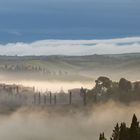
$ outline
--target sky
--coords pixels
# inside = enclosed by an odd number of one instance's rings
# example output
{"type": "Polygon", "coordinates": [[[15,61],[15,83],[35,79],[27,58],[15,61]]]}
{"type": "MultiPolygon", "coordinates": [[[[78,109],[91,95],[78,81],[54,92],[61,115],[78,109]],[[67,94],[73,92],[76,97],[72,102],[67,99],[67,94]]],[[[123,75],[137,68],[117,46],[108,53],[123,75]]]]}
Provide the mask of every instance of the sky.
{"type": "Polygon", "coordinates": [[[72,40],[110,39],[114,38],[133,37],[140,36],[140,0],[0,0],[0,43],[3,44],[13,42],[11,43],[19,42],[30,43],[39,40],[51,39],[72,40]]]}

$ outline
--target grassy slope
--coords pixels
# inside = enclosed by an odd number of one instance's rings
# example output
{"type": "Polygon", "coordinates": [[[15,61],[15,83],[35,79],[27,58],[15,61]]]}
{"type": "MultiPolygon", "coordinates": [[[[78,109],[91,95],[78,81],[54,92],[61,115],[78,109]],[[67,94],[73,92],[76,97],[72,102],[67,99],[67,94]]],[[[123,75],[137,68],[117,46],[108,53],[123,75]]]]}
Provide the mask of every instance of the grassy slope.
{"type": "MultiPolygon", "coordinates": [[[[12,65],[21,64],[26,65],[39,66],[48,70],[56,72],[60,70],[69,72],[70,76],[72,76],[73,75],[76,79],[76,76],[82,77],[86,77],[90,79],[90,78],[94,76],[95,77],[99,75],[105,75],[117,77],[118,76],[120,77],[124,75],[124,77],[131,77],[133,80],[133,77],[138,77],[140,78],[139,74],[140,68],[140,53],[135,53],[137,54],[127,54],[101,55],[81,56],[32,56],[24,57],[12,56],[14,57],[6,56],[0,56],[0,66],[3,65],[8,64],[12,65]],[[131,75],[134,73],[136,76],[131,75]]],[[[70,78],[69,75],[68,78],[70,78]]]]}

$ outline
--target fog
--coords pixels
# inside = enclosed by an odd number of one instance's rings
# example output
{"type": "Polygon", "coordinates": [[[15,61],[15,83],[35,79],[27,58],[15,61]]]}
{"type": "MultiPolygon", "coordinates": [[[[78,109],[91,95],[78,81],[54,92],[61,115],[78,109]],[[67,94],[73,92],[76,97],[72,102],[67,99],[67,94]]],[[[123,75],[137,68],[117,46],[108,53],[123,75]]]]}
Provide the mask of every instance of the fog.
{"type": "MultiPolygon", "coordinates": [[[[100,132],[105,132],[107,138],[111,137],[112,129],[118,121],[120,123],[124,121],[129,125],[131,121],[133,113],[135,113],[140,121],[140,103],[133,103],[126,105],[119,103],[111,101],[106,103],[101,103],[88,106],[83,106],[83,104],[77,105],[67,105],[47,106],[32,106],[26,105],[28,106],[21,107],[14,109],[10,106],[6,107],[6,106],[0,104],[0,135],[1,139],[6,140],[98,140],[100,132]]],[[[20,78],[15,75],[13,77],[2,75],[0,75],[0,83],[13,84],[21,84],[25,86],[31,86],[31,87],[35,86],[36,90],[41,91],[51,90],[53,92],[59,92],[62,87],[64,91],[74,88],[79,88],[82,86],[91,89],[94,85],[94,81],[86,81],[88,82],[77,80],[70,81],[66,81],[60,80],[60,81],[37,79],[39,80],[31,79],[31,80],[26,77],[24,78],[20,78]]]]}
{"type": "Polygon", "coordinates": [[[93,83],[95,82],[83,82],[77,81],[71,82],[55,81],[43,81],[27,80],[0,80],[0,83],[11,84],[23,85],[24,86],[35,87],[35,90],[38,91],[45,92],[45,91],[60,92],[58,91],[62,90],[66,92],[70,89],[79,88],[84,87],[90,89],[92,88],[94,84],[93,83]]]}
{"type": "Polygon", "coordinates": [[[140,52],[139,44],[140,40],[140,37],[131,37],[127,38],[119,38],[115,39],[99,40],[41,40],[30,43],[21,43],[23,42],[15,43],[9,43],[5,45],[1,44],[0,45],[0,55],[13,55],[11,56],[17,55],[22,56],[27,55],[38,55],[36,56],[43,55],[59,55],[78,56],[84,55],[103,54],[118,54],[127,53],[140,52]]]}
{"type": "Polygon", "coordinates": [[[121,122],[123,121],[127,122],[128,126],[133,114],[135,112],[140,120],[140,110],[139,112],[140,105],[139,103],[135,103],[131,104],[128,106],[117,103],[110,101],[110,102],[103,104],[99,104],[90,108],[86,107],[73,108],[73,107],[48,107],[40,108],[42,107],[34,108],[22,108],[18,110],[10,115],[6,115],[2,114],[0,116],[0,133],[1,139],[8,140],[33,140],[31,139],[38,140],[93,140],[98,140],[99,133],[101,132],[105,132],[107,137],[111,135],[113,127],[117,122],[121,122]]]}

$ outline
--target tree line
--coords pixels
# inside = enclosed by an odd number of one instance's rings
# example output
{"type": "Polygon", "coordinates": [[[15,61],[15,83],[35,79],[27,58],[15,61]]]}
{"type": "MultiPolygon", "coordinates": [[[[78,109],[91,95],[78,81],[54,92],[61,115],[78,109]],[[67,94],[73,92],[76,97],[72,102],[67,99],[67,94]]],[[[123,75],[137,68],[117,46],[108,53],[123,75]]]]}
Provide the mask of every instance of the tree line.
{"type": "Polygon", "coordinates": [[[117,100],[123,102],[127,102],[136,101],[140,100],[140,81],[138,81],[132,82],[124,78],[121,78],[118,82],[114,81],[107,77],[102,76],[95,80],[95,87],[92,89],[87,91],[88,100],[89,102],[91,101],[95,102],[102,101],[106,101],[110,99],[115,100],[117,100]]]}

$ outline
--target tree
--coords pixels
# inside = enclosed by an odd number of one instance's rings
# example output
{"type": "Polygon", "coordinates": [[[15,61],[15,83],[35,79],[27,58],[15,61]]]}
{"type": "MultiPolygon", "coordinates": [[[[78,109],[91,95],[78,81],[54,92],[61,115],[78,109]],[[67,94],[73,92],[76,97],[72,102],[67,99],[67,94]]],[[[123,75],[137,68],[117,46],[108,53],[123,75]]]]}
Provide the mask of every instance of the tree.
{"type": "Polygon", "coordinates": [[[104,135],[104,133],[101,133],[99,137],[99,140],[107,140],[104,135]]]}
{"type": "Polygon", "coordinates": [[[98,87],[97,88],[101,86],[107,88],[108,89],[111,85],[112,82],[111,81],[108,77],[104,77],[102,76],[98,78],[95,82],[96,82],[96,86],[94,87],[98,87]]]}
{"type": "Polygon", "coordinates": [[[130,130],[130,140],[139,140],[139,121],[138,123],[137,118],[135,114],[133,116],[131,125],[130,130]]]}
{"type": "Polygon", "coordinates": [[[135,82],[134,85],[134,91],[137,92],[135,93],[140,92],[140,82],[135,82]]]}
{"type": "Polygon", "coordinates": [[[128,133],[126,132],[128,132],[127,129],[126,124],[125,123],[121,123],[120,129],[119,140],[129,140],[128,137],[128,133]]]}
{"type": "Polygon", "coordinates": [[[131,82],[125,79],[126,78],[121,78],[119,82],[119,88],[120,90],[128,92],[128,91],[132,90],[132,86],[131,82]]]}
{"type": "Polygon", "coordinates": [[[120,133],[119,135],[120,131],[120,128],[118,123],[117,123],[113,131],[112,137],[109,139],[114,140],[119,140],[119,137],[120,133]]]}

